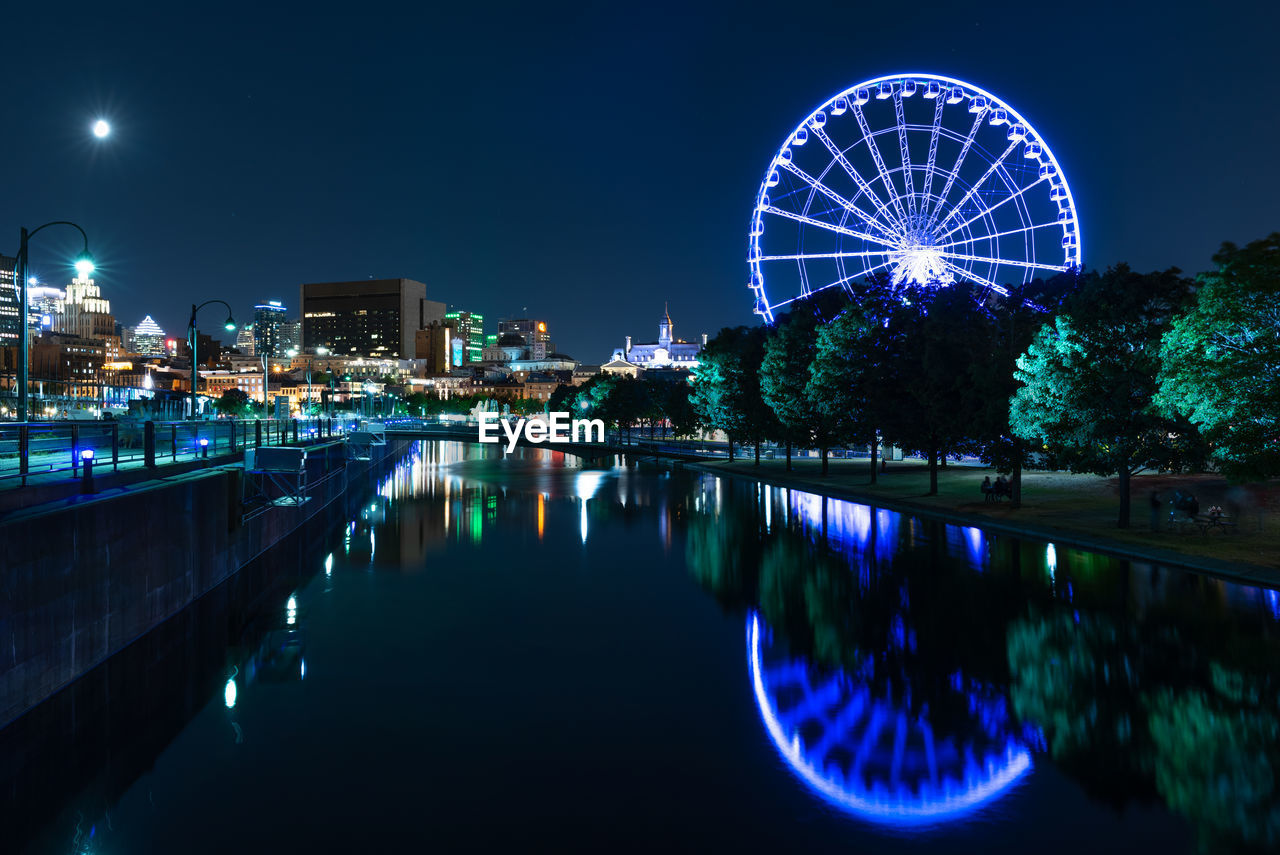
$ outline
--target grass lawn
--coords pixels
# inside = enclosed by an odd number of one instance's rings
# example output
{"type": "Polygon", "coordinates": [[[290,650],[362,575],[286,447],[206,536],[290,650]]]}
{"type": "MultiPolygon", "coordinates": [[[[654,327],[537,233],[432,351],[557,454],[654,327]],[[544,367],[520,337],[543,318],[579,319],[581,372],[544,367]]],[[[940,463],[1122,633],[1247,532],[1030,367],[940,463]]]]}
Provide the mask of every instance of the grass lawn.
{"type": "Polygon", "coordinates": [[[796,459],[793,472],[786,473],[784,460],[762,460],[758,467],[749,459],[709,463],[708,470],[726,470],[819,492],[857,494],[872,502],[878,497],[926,509],[981,515],[1022,527],[1029,533],[1051,536],[1054,529],[1135,547],[1154,547],[1224,561],[1280,568],[1280,482],[1242,487],[1230,485],[1217,475],[1141,474],[1132,479],[1131,525],[1128,529],[1117,528],[1119,505],[1118,479],[1058,472],[1023,472],[1021,509],[1012,509],[1007,502],[986,503],[979,487],[984,476],[997,477],[993,469],[953,464],[939,470],[938,495],[928,496],[928,464],[913,460],[890,462],[875,485],[869,483],[867,460],[831,460],[829,477],[822,478],[818,459],[796,459]],[[1176,489],[1196,495],[1202,515],[1211,505],[1220,505],[1239,522],[1235,533],[1201,533],[1191,526],[1184,532],[1167,531],[1168,503],[1176,489]],[[1150,531],[1150,494],[1155,489],[1163,501],[1160,532],[1150,531]]]}

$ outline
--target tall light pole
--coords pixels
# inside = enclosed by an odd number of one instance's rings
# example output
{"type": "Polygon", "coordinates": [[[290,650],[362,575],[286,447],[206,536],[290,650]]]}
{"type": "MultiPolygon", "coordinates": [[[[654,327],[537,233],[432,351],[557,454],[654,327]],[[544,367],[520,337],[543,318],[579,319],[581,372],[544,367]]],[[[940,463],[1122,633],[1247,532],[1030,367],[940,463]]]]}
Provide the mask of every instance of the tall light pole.
{"type": "Polygon", "coordinates": [[[20,229],[20,243],[15,266],[15,286],[21,290],[21,302],[19,322],[20,342],[19,389],[17,415],[19,422],[26,422],[28,417],[29,349],[28,311],[29,245],[30,238],[49,226],[63,225],[71,227],[80,232],[85,246],[73,264],[81,277],[87,277],[95,269],[92,255],[89,251],[87,236],[81,227],[69,221],[52,221],[30,231],[24,227],[20,229]]]}
{"type": "Polygon", "coordinates": [[[190,394],[191,408],[190,418],[194,421],[197,417],[198,358],[198,332],[196,326],[196,317],[199,310],[210,304],[217,303],[225,307],[229,312],[224,327],[229,333],[235,331],[236,327],[230,306],[223,300],[213,299],[197,305],[193,303],[189,324],[189,335],[191,354],[191,390],[190,394]]]}

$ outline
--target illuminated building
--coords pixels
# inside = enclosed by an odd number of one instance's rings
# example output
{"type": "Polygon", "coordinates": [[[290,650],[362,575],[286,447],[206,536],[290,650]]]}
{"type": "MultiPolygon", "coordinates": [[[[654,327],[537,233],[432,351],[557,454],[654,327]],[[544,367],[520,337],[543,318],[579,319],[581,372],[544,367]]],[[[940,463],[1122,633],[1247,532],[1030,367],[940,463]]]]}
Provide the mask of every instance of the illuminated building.
{"type": "Polygon", "coordinates": [[[543,345],[544,352],[553,350],[546,322],[532,319],[515,319],[511,320],[499,320],[498,325],[498,343],[506,336],[518,336],[526,347],[536,348],[539,344],[543,345]]]}
{"type": "Polygon", "coordinates": [[[703,334],[701,343],[686,342],[674,337],[674,325],[668,311],[664,311],[664,316],[660,319],[658,341],[633,345],[631,336],[627,336],[625,346],[614,351],[610,363],[603,368],[607,371],[610,365],[627,363],[647,370],[657,368],[692,369],[698,365],[700,352],[705,345],[707,337],[703,334]]]}
{"type": "Polygon", "coordinates": [[[163,331],[149,314],[137,326],[123,328],[122,347],[125,352],[148,357],[161,357],[165,355],[165,335],[163,331]]]}
{"type": "Polygon", "coordinates": [[[484,323],[483,315],[474,312],[452,311],[445,314],[445,324],[455,329],[457,338],[462,340],[460,362],[455,358],[452,363],[456,368],[468,363],[477,363],[481,361],[483,347],[485,346],[484,323]]]}
{"type": "Polygon", "coordinates": [[[48,331],[53,329],[53,320],[57,313],[59,302],[66,300],[66,292],[61,289],[42,285],[28,285],[28,328],[30,332],[48,331]]]}
{"type": "MultiPolygon", "coordinates": [[[[225,391],[235,388],[245,392],[251,400],[261,403],[263,399],[263,376],[261,372],[200,371],[201,394],[215,399],[220,398],[225,391]]],[[[276,391],[273,384],[272,393],[276,391]]],[[[274,377],[272,383],[276,382],[274,377]]]]}
{"type": "Polygon", "coordinates": [[[287,355],[290,350],[302,351],[302,324],[300,320],[285,321],[279,328],[278,336],[277,356],[287,355]]]}
{"type": "Polygon", "coordinates": [[[93,279],[78,276],[68,285],[63,299],[56,301],[51,327],[54,332],[77,336],[86,339],[101,339],[115,334],[115,318],[110,314],[110,302],[102,297],[100,287],[95,284],[93,279]]]}
{"type": "Polygon", "coordinates": [[[106,356],[102,339],[89,339],[68,333],[51,332],[42,334],[33,340],[30,352],[31,379],[44,382],[44,394],[80,398],[97,398],[99,394],[97,383],[106,356]]]}
{"type": "Polygon", "coordinates": [[[255,354],[270,356],[282,355],[285,350],[282,346],[281,335],[282,327],[286,322],[287,309],[278,301],[269,301],[266,305],[255,305],[253,329],[255,354]]]}
{"type": "Polygon", "coordinates": [[[21,319],[21,295],[15,284],[16,259],[0,255],[0,347],[16,346],[20,343],[21,319]]]}
{"type": "Polygon", "coordinates": [[[256,356],[256,351],[254,329],[254,324],[247,324],[238,331],[235,342],[235,347],[245,356],[256,356]]]}
{"type": "Polygon", "coordinates": [[[305,284],[301,286],[303,337],[304,350],[312,351],[321,346],[340,356],[358,355],[381,358],[409,358],[416,350],[415,334],[433,321],[444,321],[445,304],[426,299],[426,285],[413,279],[389,279],[305,284]]]}

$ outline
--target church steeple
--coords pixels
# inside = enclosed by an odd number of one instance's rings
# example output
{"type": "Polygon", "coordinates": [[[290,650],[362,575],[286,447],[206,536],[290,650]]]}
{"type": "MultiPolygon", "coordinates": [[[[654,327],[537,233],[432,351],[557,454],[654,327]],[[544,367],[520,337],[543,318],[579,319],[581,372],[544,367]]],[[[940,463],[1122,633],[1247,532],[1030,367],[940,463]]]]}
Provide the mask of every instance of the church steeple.
{"type": "Polygon", "coordinates": [[[659,326],[659,344],[664,347],[668,347],[674,339],[673,328],[673,323],[669,314],[669,308],[664,301],[664,316],[659,326]]]}

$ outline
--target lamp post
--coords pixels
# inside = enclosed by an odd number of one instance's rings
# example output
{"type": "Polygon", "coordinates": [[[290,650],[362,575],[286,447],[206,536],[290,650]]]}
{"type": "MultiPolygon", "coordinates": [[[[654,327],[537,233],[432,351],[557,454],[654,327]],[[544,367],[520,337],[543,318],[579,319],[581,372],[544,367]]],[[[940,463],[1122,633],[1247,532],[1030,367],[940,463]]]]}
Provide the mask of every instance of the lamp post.
{"type": "Polygon", "coordinates": [[[197,417],[198,358],[198,332],[196,326],[196,319],[198,311],[208,305],[215,303],[221,304],[228,310],[228,317],[223,327],[229,332],[235,331],[236,327],[230,306],[223,300],[213,299],[197,305],[193,303],[189,324],[189,335],[191,354],[191,413],[190,418],[194,421],[197,417]]]}
{"type": "Polygon", "coordinates": [[[69,221],[52,221],[29,231],[26,227],[20,229],[20,244],[16,259],[14,284],[21,290],[21,302],[19,322],[20,341],[19,389],[17,414],[18,422],[26,422],[28,418],[29,348],[28,312],[29,244],[30,238],[49,226],[66,225],[80,232],[85,246],[74,262],[77,272],[84,278],[94,271],[93,257],[89,251],[87,236],[81,227],[69,221]]]}

